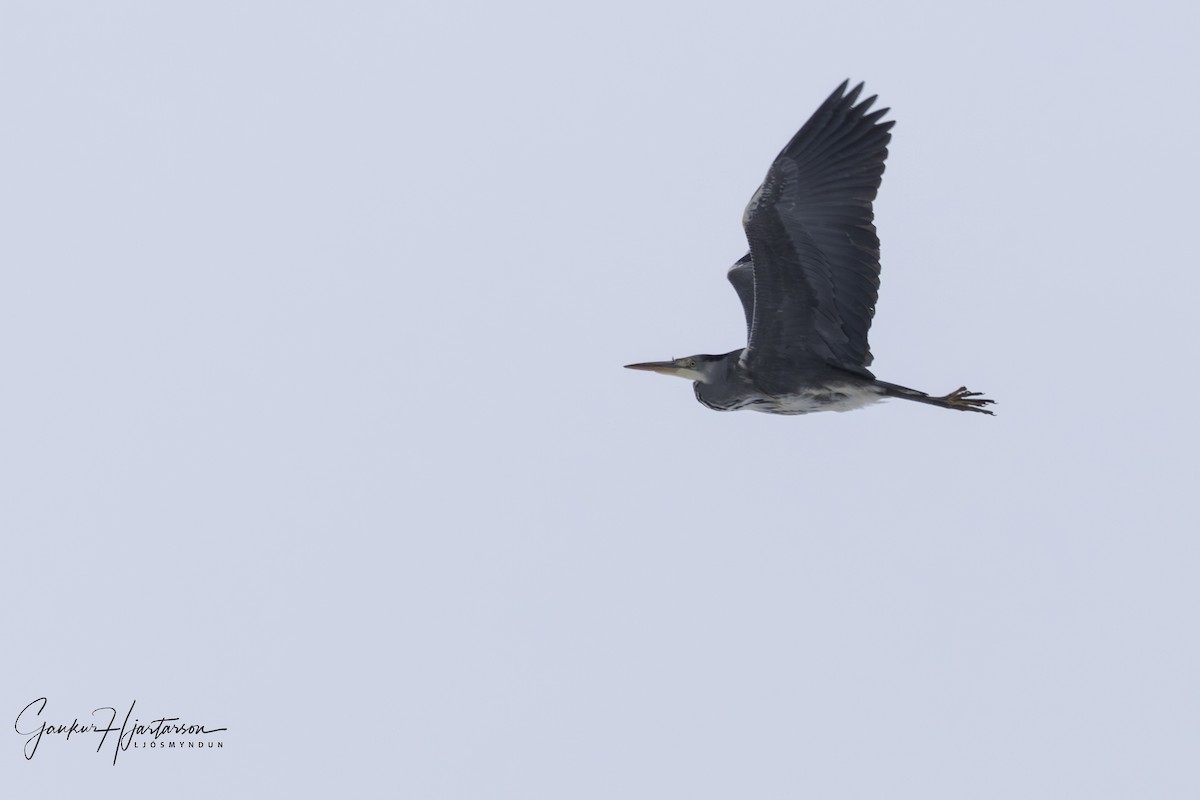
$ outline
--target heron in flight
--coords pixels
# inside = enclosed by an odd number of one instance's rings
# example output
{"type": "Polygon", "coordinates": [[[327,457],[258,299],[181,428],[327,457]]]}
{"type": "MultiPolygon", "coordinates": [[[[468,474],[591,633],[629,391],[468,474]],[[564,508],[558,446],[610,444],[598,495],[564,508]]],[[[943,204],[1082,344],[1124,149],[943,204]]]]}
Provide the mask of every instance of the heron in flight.
{"type": "Polygon", "coordinates": [[[819,411],[850,411],[890,396],[951,409],[991,414],[992,401],[963,387],[940,397],[876,379],[867,367],[873,362],[867,339],[879,288],[879,242],[873,222],[873,203],[881,181],[893,121],[879,122],[887,108],[868,113],[875,95],[857,103],[863,84],[847,92],[848,80],[835,90],[778,155],[744,211],[743,224],[751,251],[735,263],[727,274],[743,305],[748,332],[747,346],[722,355],[696,355],[669,361],[631,364],[627,367],[692,379],[697,400],[711,409],[726,411],[745,409],[778,414],[802,414],[819,411]]]}

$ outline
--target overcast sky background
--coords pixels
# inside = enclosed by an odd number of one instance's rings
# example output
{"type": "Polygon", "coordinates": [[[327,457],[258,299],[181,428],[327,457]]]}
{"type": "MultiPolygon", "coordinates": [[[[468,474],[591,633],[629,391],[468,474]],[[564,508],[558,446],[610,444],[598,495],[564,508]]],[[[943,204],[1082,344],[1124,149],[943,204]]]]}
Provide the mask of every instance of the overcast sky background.
{"type": "Polygon", "coordinates": [[[388,796],[407,798],[1194,798],[1200,794],[1200,546],[1193,514],[1197,467],[1195,351],[1198,22],[1195,3],[607,3],[38,3],[0,3],[0,525],[4,541],[1,781],[9,795],[388,796]],[[745,251],[740,213],[779,148],[845,77],[864,81],[897,122],[877,208],[884,276],[872,340],[878,377],[940,394],[964,383],[998,400],[995,419],[895,401],[852,413],[788,417],[707,411],[684,382],[620,369],[624,363],[735,349],[745,341],[741,312],[724,270],[745,251]],[[67,723],[103,705],[228,727],[221,752],[93,752],[95,738],[49,739],[28,763],[12,725],[18,710],[45,695],[48,720],[67,723]]]}

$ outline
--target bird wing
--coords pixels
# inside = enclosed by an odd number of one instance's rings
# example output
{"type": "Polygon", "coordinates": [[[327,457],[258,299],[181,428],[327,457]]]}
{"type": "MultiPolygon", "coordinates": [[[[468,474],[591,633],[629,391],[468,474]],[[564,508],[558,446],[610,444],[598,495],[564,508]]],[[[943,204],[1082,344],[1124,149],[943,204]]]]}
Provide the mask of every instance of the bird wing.
{"type": "Polygon", "coordinates": [[[727,277],[737,293],[743,306],[746,320],[748,339],[753,326],[754,304],[754,266],[749,252],[728,270],[727,277]]]}
{"type": "Polygon", "coordinates": [[[880,184],[893,122],[878,122],[888,109],[867,113],[875,99],[874,95],[855,106],[862,84],[847,93],[845,81],[815,112],[776,159],[745,210],[744,225],[752,257],[754,303],[749,304],[732,271],[730,277],[748,309],[753,308],[748,346],[742,358],[759,382],[790,372],[787,368],[818,361],[870,376],[866,368],[872,360],[867,340],[879,287],[879,242],[873,222],[872,204],[880,184]]]}

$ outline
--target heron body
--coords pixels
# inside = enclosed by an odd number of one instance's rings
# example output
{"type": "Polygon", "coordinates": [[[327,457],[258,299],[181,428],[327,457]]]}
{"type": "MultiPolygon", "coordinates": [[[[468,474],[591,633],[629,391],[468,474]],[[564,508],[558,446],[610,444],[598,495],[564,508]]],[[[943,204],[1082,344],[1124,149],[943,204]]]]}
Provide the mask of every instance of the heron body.
{"type": "Polygon", "coordinates": [[[727,273],[742,304],[748,332],[747,347],[721,355],[703,355],[626,366],[692,379],[697,399],[708,408],[725,411],[744,409],[780,414],[852,410],[891,396],[943,407],[987,413],[990,401],[964,387],[940,397],[876,379],[868,369],[873,360],[867,339],[879,288],[879,242],[873,222],[873,202],[879,188],[893,121],[880,122],[887,109],[870,112],[875,96],[857,103],[863,84],[848,91],[845,81],[818,109],[780,153],[747,206],[742,220],[750,250],[727,273]]]}

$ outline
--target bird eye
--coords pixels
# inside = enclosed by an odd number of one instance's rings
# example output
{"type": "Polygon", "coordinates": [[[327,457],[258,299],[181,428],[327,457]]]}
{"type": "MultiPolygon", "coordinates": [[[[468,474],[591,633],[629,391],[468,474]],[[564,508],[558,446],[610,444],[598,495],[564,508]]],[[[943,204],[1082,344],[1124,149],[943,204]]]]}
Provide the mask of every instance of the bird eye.
{"type": "Polygon", "coordinates": [[[689,359],[689,367],[691,368],[695,368],[697,364],[696,360],[694,359],[689,359]]]}

